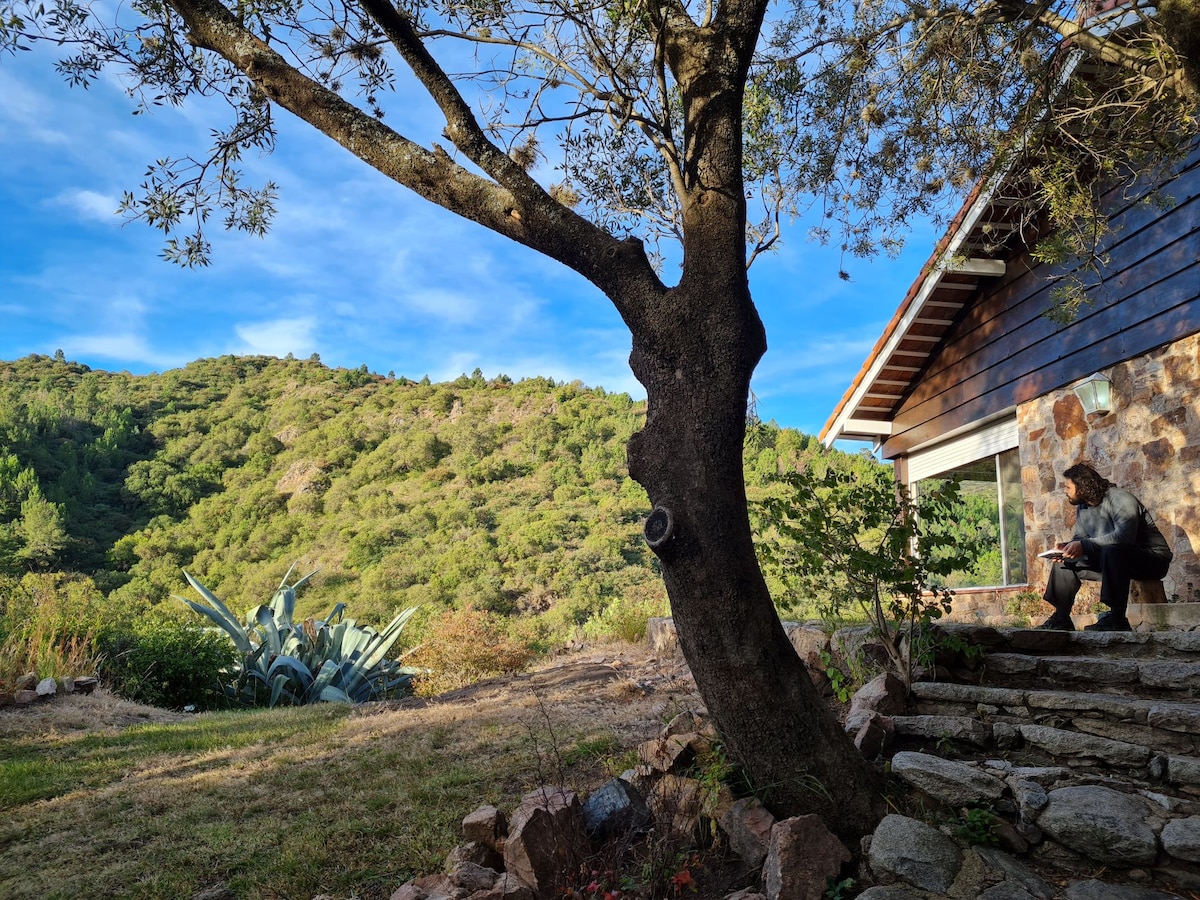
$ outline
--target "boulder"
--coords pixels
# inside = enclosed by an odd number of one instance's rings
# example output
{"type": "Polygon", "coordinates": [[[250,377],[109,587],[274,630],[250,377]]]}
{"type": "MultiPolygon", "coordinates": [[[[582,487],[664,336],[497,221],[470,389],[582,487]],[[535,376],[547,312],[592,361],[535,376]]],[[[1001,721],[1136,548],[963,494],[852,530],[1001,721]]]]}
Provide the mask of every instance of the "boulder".
{"type": "Polygon", "coordinates": [[[907,782],[935,799],[952,806],[963,806],[995,801],[1004,794],[1006,786],[1004,781],[971,765],[917,752],[899,752],[892,759],[892,771],[907,782]]]}
{"type": "Polygon", "coordinates": [[[852,739],[855,746],[866,760],[874,760],[891,745],[894,737],[894,726],[891,719],[874,712],[859,713],[865,716],[857,730],[853,734],[852,739]]]}
{"type": "Polygon", "coordinates": [[[849,712],[872,711],[884,716],[892,716],[904,714],[907,704],[907,694],[903,681],[893,673],[887,672],[875,677],[856,692],[851,700],[849,712]]]}
{"type": "Polygon", "coordinates": [[[820,900],[826,895],[828,878],[837,878],[844,864],[852,859],[850,852],[828,829],[817,815],[805,815],[777,822],[771,830],[769,848],[763,867],[763,882],[768,900],[820,900]]]}
{"type": "Polygon", "coordinates": [[[1200,863],[1200,815],[1186,818],[1171,820],[1163,829],[1160,836],[1163,849],[1169,855],[1177,859],[1200,863]]]}
{"type": "Polygon", "coordinates": [[[468,841],[453,848],[447,858],[447,869],[451,870],[460,863],[469,863],[497,871],[503,868],[503,857],[493,846],[477,841],[468,841]]]}
{"type": "Polygon", "coordinates": [[[1112,884],[1095,880],[1073,881],[1066,889],[1065,900],[1177,900],[1178,896],[1132,885],[1112,884]]]}
{"type": "Polygon", "coordinates": [[[649,825],[653,818],[649,808],[640,793],[627,782],[614,777],[591,794],[582,807],[585,829],[593,840],[603,840],[611,836],[625,834],[642,829],[649,825]]]}
{"type": "Polygon", "coordinates": [[[694,836],[704,810],[704,792],[699,780],[666,774],[655,783],[648,800],[655,821],[660,827],[669,829],[673,834],[689,839],[694,836]]]}
{"type": "Polygon", "coordinates": [[[881,881],[902,880],[919,889],[944,893],[952,884],[962,864],[962,854],[953,840],[925,823],[899,814],[890,814],[882,820],[871,839],[868,859],[870,868],[881,881]]]}
{"type": "Polygon", "coordinates": [[[1149,823],[1162,814],[1147,801],[1103,786],[1079,785],[1049,791],[1047,805],[1037,820],[1037,826],[1057,842],[1101,864],[1122,867],[1152,864],[1157,856],[1158,846],[1154,831],[1149,823]]]}
{"type": "Polygon", "coordinates": [[[589,848],[580,803],[574,792],[562,788],[546,786],[526,794],[512,816],[504,846],[505,870],[530,887],[539,900],[548,900],[558,895],[570,876],[577,871],[589,848]]]}
{"type": "Polygon", "coordinates": [[[499,876],[494,869],[466,861],[459,861],[450,869],[449,876],[451,883],[456,887],[471,893],[488,890],[494,886],[499,876]]]}
{"type": "Polygon", "coordinates": [[[775,824],[775,818],[757,798],[751,797],[736,801],[720,818],[719,827],[726,836],[730,849],[749,866],[756,869],[762,866],[769,849],[772,829],[775,824]]]}
{"type": "Polygon", "coordinates": [[[495,807],[490,805],[486,805],[477,809],[462,820],[462,831],[464,839],[468,842],[479,842],[496,850],[507,833],[507,824],[504,814],[495,807]]]}
{"type": "Polygon", "coordinates": [[[35,689],[36,694],[40,697],[47,697],[55,695],[58,691],[58,685],[56,680],[51,677],[47,677],[38,682],[35,689]]]}

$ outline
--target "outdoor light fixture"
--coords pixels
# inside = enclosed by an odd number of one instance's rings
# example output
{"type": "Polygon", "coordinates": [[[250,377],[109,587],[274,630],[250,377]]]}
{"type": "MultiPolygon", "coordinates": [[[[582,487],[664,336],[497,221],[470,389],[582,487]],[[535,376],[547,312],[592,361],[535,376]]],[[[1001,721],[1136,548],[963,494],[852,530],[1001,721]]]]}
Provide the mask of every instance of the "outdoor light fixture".
{"type": "Polygon", "coordinates": [[[1075,393],[1079,399],[1085,414],[1110,412],[1112,405],[1112,384],[1109,378],[1097,372],[1073,387],[1075,393]]]}

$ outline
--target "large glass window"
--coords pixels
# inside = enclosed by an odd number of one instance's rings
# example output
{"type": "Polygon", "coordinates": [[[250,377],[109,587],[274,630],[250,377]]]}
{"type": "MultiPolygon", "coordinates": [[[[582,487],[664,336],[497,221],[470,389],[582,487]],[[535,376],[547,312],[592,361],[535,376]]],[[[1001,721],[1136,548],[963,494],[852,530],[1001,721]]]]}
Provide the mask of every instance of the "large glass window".
{"type": "Polygon", "coordinates": [[[946,524],[961,541],[974,541],[981,550],[978,564],[974,572],[954,572],[946,580],[946,587],[954,588],[1006,586],[1026,583],[1024,507],[1018,450],[1010,449],[965,465],[958,466],[916,483],[915,489],[918,494],[932,483],[940,483],[952,478],[959,479],[964,508],[962,515],[954,522],[946,524]]]}

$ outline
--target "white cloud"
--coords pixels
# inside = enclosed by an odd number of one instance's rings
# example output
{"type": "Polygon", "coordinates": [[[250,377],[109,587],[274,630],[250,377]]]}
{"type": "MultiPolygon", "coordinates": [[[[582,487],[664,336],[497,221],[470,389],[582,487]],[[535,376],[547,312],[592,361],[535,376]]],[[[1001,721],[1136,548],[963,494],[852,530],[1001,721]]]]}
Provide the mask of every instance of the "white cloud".
{"type": "Polygon", "coordinates": [[[122,225],[122,219],[115,214],[120,202],[116,197],[85,189],[64,191],[52,199],[52,203],[70,208],[81,218],[109,225],[122,225]]]}
{"type": "Polygon", "coordinates": [[[69,359],[85,359],[91,357],[98,357],[125,363],[134,363],[162,370],[184,365],[192,358],[186,354],[162,354],[151,347],[143,336],[126,332],[105,334],[64,336],[57,344],[62,348],[69,359]]]}
{"type": "Polygon", "coordinates": [[[315,346],[313,335],[316,327],[316,317],[307,316],[296,318],[287,318],[255,323],[243,323],[235,325],[235,331],[243,343],[235,352],[255,355],[284,356],[290,352],[298,356],[310,354],[315,346]]]}

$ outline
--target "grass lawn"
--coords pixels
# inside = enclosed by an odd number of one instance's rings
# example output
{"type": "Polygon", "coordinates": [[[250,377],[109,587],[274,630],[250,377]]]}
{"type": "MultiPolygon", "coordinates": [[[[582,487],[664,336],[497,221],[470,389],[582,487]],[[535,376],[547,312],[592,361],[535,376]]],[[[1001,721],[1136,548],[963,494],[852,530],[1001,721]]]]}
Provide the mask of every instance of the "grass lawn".
{"type": "MultiPolygon", "coordinates": [[[[613,677],[572,684],[533,676],[417,709],[384,704],[216,713],[135,724],[26,723],[20,710],[0,710],[0,898],[154,897],[184,898],[222,884],[239,898],[386,898],[409,877],[441,870],[445,855],[457,841],[462,817],[485,802],[510,811],[522,793],[542,783],[561,783],[585,791],[628,763],[628,750],[655,730],[662,714],[613,677]]],[[[59,698],[47,706],[85,703],[90,698],[59,698]]]]}

